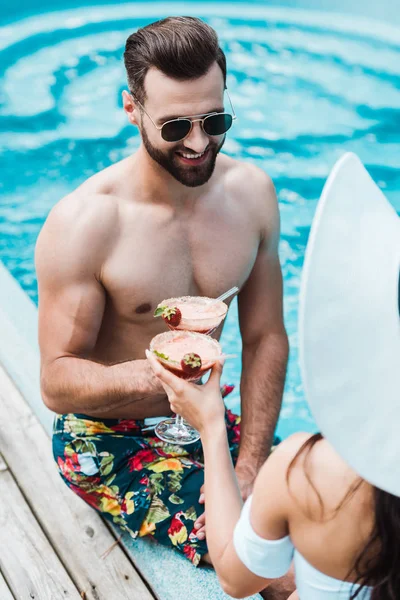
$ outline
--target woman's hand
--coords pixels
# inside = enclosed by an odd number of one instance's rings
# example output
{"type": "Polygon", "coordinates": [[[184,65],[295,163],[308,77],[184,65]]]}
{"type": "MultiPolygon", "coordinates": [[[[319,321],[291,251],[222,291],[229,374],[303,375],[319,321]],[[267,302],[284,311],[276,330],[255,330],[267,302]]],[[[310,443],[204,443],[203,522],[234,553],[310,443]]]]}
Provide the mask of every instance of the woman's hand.
{"type": "Polygon", "coordinates": [[[208,428],[213,426],[219,422],[224,422],[225,408],[220,389],[220,378],[222,371],[223,365],[222,361],[218,361],[213,368],[211,375],[208,381],[205,385],[197,385],[181,379],[163,367],[150,351],[146,350],[146,356],[156,377],[159,379],[167,395],[173,412],[181,416],[202,435],[208,428]]]}

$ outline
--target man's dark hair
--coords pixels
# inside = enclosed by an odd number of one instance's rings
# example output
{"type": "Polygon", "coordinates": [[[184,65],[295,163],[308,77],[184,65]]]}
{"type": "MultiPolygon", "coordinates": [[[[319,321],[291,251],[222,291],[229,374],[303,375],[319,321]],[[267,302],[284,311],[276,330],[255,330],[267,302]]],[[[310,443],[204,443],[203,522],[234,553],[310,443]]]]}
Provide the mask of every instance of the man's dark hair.
{"type": "Polygon", "coordinates": [[[144,81],[147,71],[154,66],[167,76],[181,81],[195,79],[206,74],[214,62],[218,63],[223,73],[224,85],[226,81],[226,61],[225,54],[219,46],[217,34],[214,29],[198,18],[188,17],[170,17],[152,23],[130,35],[126,42],[124,60],[129,88],[139,102],[143,103],[145,99],[144,81]]]}

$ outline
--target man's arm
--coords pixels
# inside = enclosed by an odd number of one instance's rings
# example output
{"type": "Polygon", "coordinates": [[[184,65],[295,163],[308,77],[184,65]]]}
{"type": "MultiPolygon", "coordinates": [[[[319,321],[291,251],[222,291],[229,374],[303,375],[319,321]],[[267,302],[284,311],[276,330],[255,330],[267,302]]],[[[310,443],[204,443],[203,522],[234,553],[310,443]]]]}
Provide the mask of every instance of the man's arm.
{"type": "Polygon", "coordinates": [[[250,276],[238,297],[239,321],[243,344],[241,390],[241,439],[236,471],[245,498],[250,493],[254,479],[270,450],[274,431],[280,410],[288,357],[288,340],[283,321],[283,284],[278,252],[280,229],[278,204],[274,187],[268,176],[257,170],[257,201],[259,220],[262,225],[261,238],[258,253],[250,276]]]}
{"type": "Polygon", "coordinates": [[[100,279],[102,264],[115,236],[116,216],[114,207],[100,198],[94,216],[85,201],[68,196],[52,210],[38,239],[35,257],[39,291],[39,341],[41,356],[41,387],[43,400],[50,410],[61,413],[75,412],[89,414],[106,413],[111,417],[141,418],[138,414],[140,399],[163,391],[149,368],[146,360],[135,360],[108,366],[93,361],[89,358],[95,346],[103,317],[106,295],[100,279]]]}

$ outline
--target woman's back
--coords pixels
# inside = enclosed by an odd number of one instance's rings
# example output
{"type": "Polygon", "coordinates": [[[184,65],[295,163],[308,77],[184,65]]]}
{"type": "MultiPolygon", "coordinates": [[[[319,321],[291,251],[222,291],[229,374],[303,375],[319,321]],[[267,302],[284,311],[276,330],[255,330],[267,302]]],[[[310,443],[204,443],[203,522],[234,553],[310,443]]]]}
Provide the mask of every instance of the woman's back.
{"type": "MultiPolygon", "coordinates": [[[[374,528],[375,516],[373,488],[359,477],[339,456],[327,440],[321,438],[311,450],[305,449],[297,458],[288,476],[288,486],[291,497],[290,510],[288,517],[290,536],[296,549],[306,561],[323,573],[336,579],[353,582],[358,578],[354,570],[356,560],[364,549],[374,528]]],[[[302,443],[308,436],[298,434],[288,442],[301,447],[302,443]]],[[[374,548],[377,553],[379,548],[374,548]]]]}
{"type": "MultiPolygon", "coordinates": [[[[289,533],[291,543],[294,547],[294,559],[296,575],[296,582],[301,600],[321,600],[327,598],[348,599],[353,591],[352,584],[357,582],[356,562],[371,538],[375,523],[374,488],[361,479],[338,455],[329,443],[321,437],[312,437],[308,434],[297,434],[284,441],[275,452],[274,460],[267,461],[258,478],[249,510],[249,517],[253,531],[267,543],[277,544],[273,540],[283,540],[285,533],[289,533]],[[271,489],[275,490],[275,495],[270,493],[271,489]]],[[[371,550],[358,566],[363,572],[367,561],[379,553],[379,545],[375,543],[371,550]]],[[[371,589],[367,589],[358,597],[363,600],[370,597],[371,589]]]]}

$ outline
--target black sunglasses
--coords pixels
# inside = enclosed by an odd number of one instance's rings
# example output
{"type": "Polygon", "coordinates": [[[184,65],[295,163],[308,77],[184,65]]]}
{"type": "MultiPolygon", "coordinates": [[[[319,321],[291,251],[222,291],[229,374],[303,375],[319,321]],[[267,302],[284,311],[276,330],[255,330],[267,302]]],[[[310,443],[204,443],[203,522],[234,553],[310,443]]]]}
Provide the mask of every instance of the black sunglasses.
{"type": "Polygon", "coordinates": [[[158,126],[147,112],[143,106],[136,98],[132,92],[130,92],[136,103],[140,106],[156,128],[160,131],[163,139],[168,142],[177,142],[186,138],[190,133],[193,127],[193,122],[200,122],[203,130],[208,136],[217,136],[225,134],[229,130],[232,125],[233,121],[237,118],[227,88],[226,90],[231,106],[233,114],[223,112],[221,113],[211,113],[203,115],[195,115],[192,117],[181,117],[167,121],[160,126],[158,126]]]}

